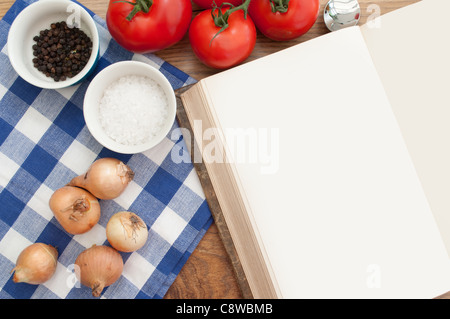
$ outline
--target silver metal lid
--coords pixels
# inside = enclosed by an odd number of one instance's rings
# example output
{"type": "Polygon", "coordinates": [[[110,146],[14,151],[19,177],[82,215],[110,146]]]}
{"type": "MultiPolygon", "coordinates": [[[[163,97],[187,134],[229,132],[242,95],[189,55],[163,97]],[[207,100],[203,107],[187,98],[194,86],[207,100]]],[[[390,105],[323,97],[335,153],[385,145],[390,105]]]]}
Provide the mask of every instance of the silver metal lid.
{"type": "Polygon", "coordinates": [[[360,6],[357,0],[330,0],[325,7],[324,12],[324,21],[327,27],[331,31],[336,31],[346,27],[354,26],[358,24],[360,17],[361,9],[360,11],[360,6]]]}

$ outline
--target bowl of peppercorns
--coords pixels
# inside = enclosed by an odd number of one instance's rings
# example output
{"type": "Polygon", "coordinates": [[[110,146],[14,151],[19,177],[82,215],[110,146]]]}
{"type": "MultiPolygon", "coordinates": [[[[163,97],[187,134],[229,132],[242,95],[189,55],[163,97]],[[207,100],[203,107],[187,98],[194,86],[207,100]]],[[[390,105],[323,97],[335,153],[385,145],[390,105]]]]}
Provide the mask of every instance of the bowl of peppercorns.
{"type": "Polygon", "coordinates": [[[35,86],[48,89],[58,89],[78,84],[89,76],[96,67],[99,56],[99,36],[95,22],[88,12],[80,5],[70,0],[39,0],[26,7],[15,19],[10,28],[7,45],[9,58],[12,66],[22,79],[35,86]]]}

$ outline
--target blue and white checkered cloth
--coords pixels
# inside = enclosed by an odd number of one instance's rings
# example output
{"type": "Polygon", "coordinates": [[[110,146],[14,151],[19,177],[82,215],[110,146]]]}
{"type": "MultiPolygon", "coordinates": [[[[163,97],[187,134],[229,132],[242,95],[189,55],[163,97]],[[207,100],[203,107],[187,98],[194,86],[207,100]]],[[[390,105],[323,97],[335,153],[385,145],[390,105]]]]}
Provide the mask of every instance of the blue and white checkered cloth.
{"type": "MultiPolygon", "coordinates": [[[[196,82],[184,73],[153,55],[135,55],[123,49],[112,39],[103,20],[89,11],[96,21],[100,36],[100,59],[95,72],[88,80],[77,86],[58,90],[43,90],[29,84],[19,77],[10,64],[7,54],[7,36],[10,25],[21,10],[33,1],[29,0],[17,0],[0,22],[0,298],[92,298],[91,289],[81,285],[76,279],[73,265],[78,254],[94,244],[108,245],[104,228],[112,214],[126,209],[140,215],[149,227],[149,237],[145,246],[135,253],[121,253],[124,261],[124,270],[119,280],[103,291],[102,298],[162,298],[212,222],[212,217],[192,163],[175,164],[171,159],[171,152],[179,152],[181,147],[185,148],[183,139],[171,140],[171,133],[156,148],[140,154],[128,155],[114,153],[98,144],[88,131],[83,118],[82,101],[90,80],[101,70],[112,63],[124,60],[140,60],[155,66],[168,78],[174,89],[196,82]],[[48,205],[49,198],[55,190],[63,186],[74,177],[84,173],[93,161],[103,157],[116,157],[127,163],[135,171],[135,178],[120,197],[114,200],[101,201],[102,214],[99,223],[87,233],[73,236],[64,231],[54,217],[48,205]],[[36,242],[42,242],[56,247],[59,254],[57,269],[53,277],[43,285],[33,285],[13,282],[11,273],[20,252],[27,246],[36,242]]],[[[178,128],[176,121],[172,129],[178,128]]]]}

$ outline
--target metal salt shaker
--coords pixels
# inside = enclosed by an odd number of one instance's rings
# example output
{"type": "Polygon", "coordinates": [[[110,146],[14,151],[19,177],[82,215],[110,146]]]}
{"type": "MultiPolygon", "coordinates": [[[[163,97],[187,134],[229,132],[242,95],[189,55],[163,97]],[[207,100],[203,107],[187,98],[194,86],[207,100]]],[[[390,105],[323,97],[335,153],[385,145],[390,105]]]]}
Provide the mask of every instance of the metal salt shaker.
{"type": "Polygon", "coordinates": [[[330,0],[325,7],[324,12],[324,21],[327,27],[331,31],[336,31],[346,27],[354,26],[358,24],[360,17],[361,9],[360,11],[360,6],[357,0],[330,0]]]}

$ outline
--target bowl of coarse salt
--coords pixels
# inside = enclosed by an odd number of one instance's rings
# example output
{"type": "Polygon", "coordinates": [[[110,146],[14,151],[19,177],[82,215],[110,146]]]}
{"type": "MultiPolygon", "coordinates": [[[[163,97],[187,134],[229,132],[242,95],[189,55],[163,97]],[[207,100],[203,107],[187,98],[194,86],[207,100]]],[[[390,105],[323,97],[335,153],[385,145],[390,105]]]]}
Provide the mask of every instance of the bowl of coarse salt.
{"type": "Polygon", "coordinates": [[[143,152],[152,148],[161,142],[167,135],[174,124],[176,113],[176,100],[174,91],[168,80],[160,71],[148,64],[136,61],[122,61],[110,65],[97,74],[91,82],[85,94],[83,109],[85,121],[90,132],[97,141],[105,147],[116,152],[126,154],[134,154],[143,152]]]}

